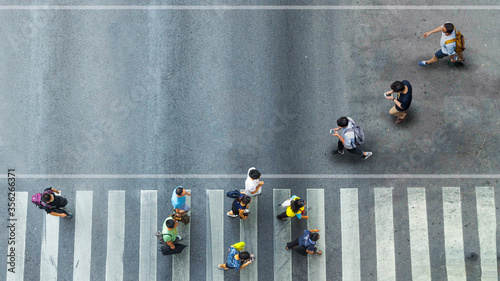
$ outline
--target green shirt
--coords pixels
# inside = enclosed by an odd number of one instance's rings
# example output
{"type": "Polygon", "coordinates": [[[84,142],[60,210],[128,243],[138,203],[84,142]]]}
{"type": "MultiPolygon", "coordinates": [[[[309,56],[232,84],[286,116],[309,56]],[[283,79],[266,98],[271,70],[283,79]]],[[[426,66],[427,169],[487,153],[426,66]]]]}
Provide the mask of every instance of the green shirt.
{"type": "Polygon", "coordinates": [[[166,220],[173,219],[171,216],[166,218],[163,224],[162,231],[163,236],[163,240],[166,242],[171,241],[172,243],[176,240],[177,236],[177,228],[175,228],[171,230],[168,229],[166,225],[166,220]]]}

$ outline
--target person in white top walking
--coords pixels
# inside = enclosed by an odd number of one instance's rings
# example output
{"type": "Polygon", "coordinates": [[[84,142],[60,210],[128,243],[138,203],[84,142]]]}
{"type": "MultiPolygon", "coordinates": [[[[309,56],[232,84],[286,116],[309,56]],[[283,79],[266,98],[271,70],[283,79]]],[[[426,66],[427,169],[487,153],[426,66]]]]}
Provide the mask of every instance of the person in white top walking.
{"type": "Polygon", "coordinates": [[[253,167],[249,169],[247,173],[247,177],[245,183],[245,194],[249,196],[253,196],[260,195],[262,191],[261,187],[264,183],[263,181],[259,181],[261,174],[255,167],[253,167]]]}
{"type": "Polygon", "coordinates": [[[435,53],[431,59],[427,61],[424,60],[419,62],[419,66],[427,66],[436,62],[440,59],[449,56],[451,57],[450,62],[464,62],[463,52],[456,52],[457,45],[456,40],[456,34],[454,25],[451,23],[445,23],[445,24],[432,30],[428,32],[424,33],[423,37],[426,38],[430,35],[434,33],[442,32],[440,41],[441,49],[435,53]]]}

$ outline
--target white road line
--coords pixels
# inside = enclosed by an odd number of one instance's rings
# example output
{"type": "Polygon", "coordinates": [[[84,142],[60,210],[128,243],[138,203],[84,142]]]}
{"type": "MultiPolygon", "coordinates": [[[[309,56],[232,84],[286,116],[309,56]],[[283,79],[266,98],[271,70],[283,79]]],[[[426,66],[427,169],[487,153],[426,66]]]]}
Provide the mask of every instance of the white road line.
{"type": "MultiPolygon", "coordinates": [[[[292,178],[297,179],[500,179],[500,174],[266,174],[265,178],[286,179],[292,178]]],[[[112,179],[204,179],[208,178],[213,179],[242,179],[247,176],[239,174],[19,174],[18,177],[25,179],[112,179]]],[[[0,175],[0,178],[6,178],[6,175],[0,175]]]]}
{"type": "Polygon", "coordinates": [[[498,281],[498,269],[496,249],[497,249],[496,236],[497,227],[494,190],[493,187],[476,187],[477,214],[481,259],[481,269],[482,273],[481,277],[483,281],[498,281]]]}
{"type": "Polygon", "coordinates": [[[93,191],[76,191],[75,215],[74,219],[75,223],[74,256],[73,269],[73,280],[83,281],[86,280],[90,280],[91,257],[92,233],[92,219],[93,197],[93,191]]]}
{"type": "Polygon", "coordinates": [[[308,254],[308,281],[326,281],[326,252],[325,241],[326,237],[325,218],[324,193],[324,189],[307,189],[307,200],[306,205],[308,218],[307,221],[307,225],[308,229],[319,229],[320,239],[317,243],[316,247],[324,253],[321,255],[315,255],[308,254]]]}
{"type": "Polygon", "coordinates": [[[124,247],[125,225],[125,191],[121,190],[113,190],[108,192],[108,217],[107,240],[106,265],[106,274],[105,279],[108,281],[119,281],[123,280],[123,263],[124,247]]]}
{"type": "Polygon", "coordinates": [[[356,281],[360,280],[360,252],[359,229],[358,198],[358,190],[354,188],[340,188],[341,214],[342,249],[342,270],[343,280],[356,281]]]}
{"type": "Polygon", "coordinates": [[[217,281],[224,280],[224,272],[216,267],[219,265],[225,263],[226,259],[224,245],[224,217],[226,212],[224,208],[224,198],[226,198],[222,190],[206,190],[207,204],[206,215],[208,216],[207,220],[206,229],[206,281],[217,281]]]}
{"type": "MultiPolygon", "coordinates": [[[[7,281],[19,281],[24,280],[24,274],[26,238],[26,224],[27,216],[28,196],[28,192],[15,192],[15,216],[11,218],[17,221],[12,221],[15,225],[15,231],[14,240],[15,244],[10,244],[12,240],[9,240],[7,255],[11,254],[10,248],[14,246],[15,260],[12,264],[7,263],[7,269],[14,267],[14,273],[7,271],[7,275],[6,277],[7,281]]],[[[45,211],[40,210],[37,214],[39,216],[42,211],[45,215],[45,211]]],[[[10,257],[6,260],[11,263],[10,257]]],[[[9,232],[9,239],[11,236],[9,232]]],[[[10,221],[6,222],[9,223],[10,221]]]]}
{"type": "Polygon", "coordinates": [[[158,240],[155,235],[158,228],[157,219],[158,214],[157,211],[157,190],[141,190],[140,207],[140,235],[139,258],[139,281],[156,281],[157,266],[158,240]]]}
{"type": "MultiPolygon", "coordinates": [[[[240,272],[240,280],[243,281],[251,280],[258,281],[258,258],[259,260],[258,251],[258,223],[257,225],[258,217],[258,196],[253,196],[249,208],[249,215],[248,219],[242,220],[240,218],[240,241],[245,242],[245,251],[255,255],[255,259],[253,263],[248,266],[240,272]]],[[[240,190],[243,192],[245,190],[240,190]]]]}
{"type": "Polygon", "coordinates": [[[408,198],[409,223],[410,239],[411,256],[412,272],[413,281],[426,281],[431,280],[429,243],[428,234],[428,224],[426,206],[425,188],[407,188],[408,198]]]}
{"type": "Polygon", "coordinates": [[[40,272],[40,276],[43,277],[43,280],[52,281],[57,281],[58,254],[59,234],[59,217],[47,214],[43,211],[42,233],[41,250],[40,272]]]}
{"type": "Polygon", "coordinates": [[[458,281],[461,280],[466,280],[464,255],[462,222],[461,201],[460,187],[443,187],[443,207],[444,229],[445,250],[446,254],[446,261],[448,280],[458,281]]]}
{"type": "Polygon", "coordinates": [[[273,208],[274,210],[272,220],[273,218],[274,238],[274,281],[287,281],[292,280],[292,270],[291,251],[287,251],[285,248],[286,244],[291,241],[291,220],[289,219],[282,221],[278,220],[276,217],[286,209],[277,205],[282,203],[287,199],[291,197],[290,189],[273,189],[273,208]]]}
{"type": "Polygon", "coordinates": [[[230,6],[226,5],[141,5],[2,5],[0,10],[105,10],[193,10],[343,10],[431,10],[500,10],[500,6],[496,5],[452,5],[448,6],[430,5],[345,5],[258,5],[234,5],[230,6]]]}
{"type": "Polygon", "coordinates": [[[396,280],[395,263],[394,236],[393,209],[393,204],[392,200],[393,192],[393,188],[374,188],[375,215],[376,233],[377,270],[377,280],[383,281],[396,280]]]}
{"type": "MultiPolygon", "coordinates": [[[[178,228],[178,233],[183,239],[181,243],[188,246],[188,247],[184,249],[182,253],[178,254],[172,255],[172,280],[190,280],[190,224],[184,225],[184,223],[179,223],[178,228]]],[[[186,204],[191,207],[191,196],[186,196],[186,204]]],[[[190,210],[187,215],[193,215],[190,210]]],[[[186,189],[187,192],[191,193],[191,190],[186,189]]]]}

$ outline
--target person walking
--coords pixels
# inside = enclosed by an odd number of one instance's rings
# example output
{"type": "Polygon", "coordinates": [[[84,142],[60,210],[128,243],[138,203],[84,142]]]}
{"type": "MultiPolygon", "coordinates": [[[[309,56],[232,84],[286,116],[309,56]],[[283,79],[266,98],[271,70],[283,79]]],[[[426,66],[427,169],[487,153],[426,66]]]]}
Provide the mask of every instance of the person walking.
{"type": "Polygon", "coordinates": [[[227,216],[234,218],[240,217],[240,219],[246,219],[248,218],[248,214],[249,212],[248,207],[251,201],[251,197],[242,193],[239,194],[239,195],[233,202],[231,211],[227,212],[227,216]]]}
{"type": "Polygon", "coordinates": [[[391,84],[391,91],[385,92],[385,98],[393,101],[395,105],[389,110],[389,114],[397,117],[396,124],[401,124],[408,114],[406,111],[409,109],[412,99],[412,87],[408,80],[404,80],[402,81],[396,81],[391,84]]]}
{"type": "Polygon", "coordinates": [[[305,201],[299,197],[295,195],[293,195],[290,199],[286,200],[283,204],[281,204],[282,207],[286,207],[286,211],[278,215],[277,214],[277,219],[283,220],[287,218],[291,218],[295,216],[300,219],[308,219],[309,217],[305,215],[305,201]]]}
{"type": "Polygon", "coordinates": [[[317,254],[321,256],[322,252],[316,248],[316,244],[320,237],[318,229],[313,229],[309,230],[305,229],[303,235],[296,239],[292,241],[287,243],[286,250],[294,249],[297,252],[304,256],[308,254],[317,254]]]}
{"type": "Polygon", "coordinates": [[[255,167],[253,167],[249,169],[247,173],[247,177],[245,183],[245,194],[249,196],[253,196],[260,195],[262,191],[261,187],[264,183],[263,181],[259,181],[261,174],[255,167]]]}
{"type": "Polygon", "coordinates": [[[161,244],[165,243],[172,249],[176,249],[175,245],[183,239],[181,236],[177,235],[177,231],[178,221],[172,218],[174,217],[170,216],[165,219],[165,220],[162,226],[162,230],[161,235],[163,241],[160,241],[161,244]]]}
{"type": "Polygon", "coordinates": [[[74,216],[63,208],[68,204],[68,200],[64,197],[60,196],[60,191],[51,187],[45,189],[43,193],[37,193],[32,196],[32,202],[37,205],[40,209],[44,209],[47,213],[53,216],[64,217],[70,219],[74,216]]]}
{"type": "Polygon", "coordinates": [[[233,246],[235,245],[231,245],[229,251],[229,252],[226,263],[218,265],[218,269],[224,270],[235,269],[235,271],[239,271],[251,264],[254,260],[254,255],[250,254],[246,251],[239,251],[233,246]]]}
{"type": "Polygon", "coordinates": [[[186,203],[186,199],[185,195],[190,196],[192,195],[186,191],[182,186],[177,186],[172,195],[171,201],[173,206],[174,211],[181,216],[182,216],[190,210],[190,208],[186,203]]]}
{"type": "Polygon", "coordinates": [[[432,30],[428,32],[424,33],[423,37],[426,38],[433,33],[437,33],[441,32],[441,39],[440,41],[441,49],[436,52],[433,57],[429,60],[424,60],[419,62],[419,66],[427,66],[436,62],[440,59],[450,55],[450,61],[454,63],[457,61],[461,63],[465,62],[463,55],[463,51],[464,49],[463,44],[464,37],[457,33],[453,24],[448,22],[443,25],[432,30]],[[461,43],[457,46],[457,34],[461,43]]]}
{"type": "Polygon", "coordinates": [[[359,144],[360,143],[364,142],[364,133],[361,140],[358,138],[362,137],[355,134],[355,130],[361,130],[354,122],[352,118],[343,116],[339,118],[336,123],[339,127],[330,130],[331,134],[339,138],[338,143],[338,149],[331,152],[333,155],[344,154],[344,149],[345,147],[349,153],[360,155],[364,161],[371,156],[372,156],[372,152],[365,152],[357,147],[357,139],[359,144]]]}

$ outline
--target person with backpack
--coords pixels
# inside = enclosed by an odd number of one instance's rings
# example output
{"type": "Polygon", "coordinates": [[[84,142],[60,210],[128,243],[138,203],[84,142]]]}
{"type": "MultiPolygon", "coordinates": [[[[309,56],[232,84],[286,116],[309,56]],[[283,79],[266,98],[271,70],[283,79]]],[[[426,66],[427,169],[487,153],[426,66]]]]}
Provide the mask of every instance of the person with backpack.
{"type": "Polygon", "coordinates": [[[233,202],[231,211],[227,212],[227,216],[234,218],[240,217],[240,219],[246,219],[248,218],[248,214],[249,212],[248,207],[251,201],[251,197],[240,192],[233,202]]]}
{"type": "Polygon", "coordinates": [[[51,187],[45,189],[43,193],[37,193],[32,196],[32,202],[40,208],[45,210],[49,214],[53,216],[64,217],[70,220],[74,215],[70,213],[63,209],[68,203],[68,199],[56,194],[60,194],[60,191],[51,187]]]}
{"type": "Polygon", "coordinates": [[[304,256],[308,254],[314,254],[321,255],[323,251],[321,251],[316,248],[316,244],[320,237],[318,229],[313,229],[309,230],[305,229],[303,235],[296,239],[292,241],[287,243],[286,250],[292,249],[304,256]]]}
{"type": "Polygon", "coordinates": [[[393,101],[396,104],[389,110],[389,114],[397,117],[396,124],[400,124],[408,115],[406,111],[409,109],[412,99],[412,88],[411,84],[406,80],[401,81],[396,81],[391,84],[391,91],[385,92],[385,98],[393,101]]]}
{"type": "Polygon", "coordinates": [[[363,130],[357,125],[355,123],[352,118],[343,116],[339,118],[336,123],[339,127],[330,130],[331,134],[339,138],[338,143],[338,149],[331,152],[333,155],[344,154],[344,149],[345,147],[349,153],[360,155],[364,161],[371,156],[373,152],[365,152],[356,146],[360,146],[365,140],[363,130]]]}
{"type": "Polygon", "coordinates": [[[440,59],[445,57],[450,56],[452,64],[457,61],[461,63],[465,62],[463,56],[463,52],[465,49],[465,39],[461,33],[457,31],[452,23],[447,22],[447,23],[428,32],[424,33],[423,37],[426,38],[431,34],[441,32],[441,39],[440,41],[441,49],[437,51],[431,59],[427,61],[424,60],[419,62],[419,66],[427,66],[436,62],[440,59]]]}
{"type": "Polygon", "coordinates": [[[229,251],[229,252],[226,263],[218,265],[218,269],[224,270],[235,269],[235,271],[239,271],[251,264],[254,260],[255,256],[251,254],[246,251],[238,251],[235,246],[236,245],[231,245],[229,251]]]}
{"type": "Polygon", "coordinates": [[[309,217],[305,215],[305,201],[299,197],[295,195],[294,195],[289,199],[287,199],[283,204],[282,202],[281,206],[286,208],[286,211],[282,213],[277,216],[277,219],[283,220],[287,218],[291,218],[295,216],[300,219],[308,219],[309,217]]]}

